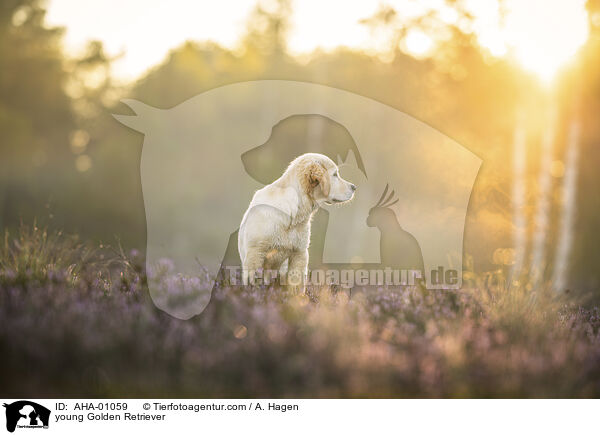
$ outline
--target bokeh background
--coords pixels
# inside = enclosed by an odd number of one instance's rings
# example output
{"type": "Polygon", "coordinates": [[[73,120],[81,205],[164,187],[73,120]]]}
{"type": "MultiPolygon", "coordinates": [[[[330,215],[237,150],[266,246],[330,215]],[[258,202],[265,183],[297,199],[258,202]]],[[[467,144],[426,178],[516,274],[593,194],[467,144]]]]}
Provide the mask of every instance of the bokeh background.
{"type": "MultiPolygon", "coordinates": [[[[366,2],[266,0],[206,2],[173,1],[3,0],[0,4],[0,228],[5,235],[0,252],[0,395],[15,397],[176,397],[600,397],[600,234],[598,230],[600,172],[600,0],[395,0],[366,2]],[[148,296],[147,279],[162,279],[161,270],[150,278],[145,270],[146,226],[139,168],[144,136],[119,124],[111,114],[132,114],[120,100],[129,97],[159,108],[169,108],[216,86],[258,79],[300,80],[336,87],[377,100],[429,124],[484,159],[469,205],[465,229],[463,289],[458,292],[428,291],[420,287],[362,293],[323,287],[299,295],[268,287],[245,289],[218,285],[204,314],[182,322],[157,309],[148,296]]],[[[305,119],[277,131],[278,140],[304,147],[309,129],[305,119]]],[[[166,281],[167,291],[184,296],[197,286],[213,291],[208,279],[166,281]]],[[[348,140],[345,134],[327,128],[316,141],[348,140]]]]}
{"type": "Polygon", "coordinates": [[[1,9],[0,135],[1,139],[0,227],[7,229],[34,222],[96,241],[113,242],[117,239],[127,248],[145,249],[145,222],[139,175],[142,136],[123,127],[111,117],[111,113],[130,113],[118,100],[131,97],[160,108],[170,108],[205,90],[238,81],[264,79],[302,80],[340,88],[378,100],[414,116],[454,139],[485,160],[470,203],[465,242],[466,261],[476,273],[522,265],[544,271],[544,278],[558,280],[557,287],[594,291],[600,278],[597,218],[599,212],[598,139],[600,4],[596,1],[517,2],[513,1],[399,1],[346,8],[341,2],[328,5],[282,1],[225,3],[221,6],[155,3],[101,6],[94,2],[6,0],[1,9]]]}

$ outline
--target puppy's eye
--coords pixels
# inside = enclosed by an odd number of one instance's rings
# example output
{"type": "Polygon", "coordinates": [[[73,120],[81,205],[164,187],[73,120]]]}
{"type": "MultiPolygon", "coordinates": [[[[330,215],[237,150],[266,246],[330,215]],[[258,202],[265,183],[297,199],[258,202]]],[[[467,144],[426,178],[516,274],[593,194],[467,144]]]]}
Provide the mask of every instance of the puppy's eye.
{"type": "Polygon", "coordinates": [[[333,174],[334,177],[338,177],[339,176],[338,172],[337,172],[333,174]]]}

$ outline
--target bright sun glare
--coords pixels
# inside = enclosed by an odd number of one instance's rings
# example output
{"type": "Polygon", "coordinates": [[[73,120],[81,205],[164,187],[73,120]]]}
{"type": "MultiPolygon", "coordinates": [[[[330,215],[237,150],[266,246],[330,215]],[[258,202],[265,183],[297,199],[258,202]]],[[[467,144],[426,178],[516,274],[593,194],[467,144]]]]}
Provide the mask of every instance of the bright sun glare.
{"type": "Polygon", "coordinates": [[[434,44],[433,40],[425,33],[419,30],[410,30],[407,34],[404,41],[407,51],[408,51],[418,57],[426,55],[432,48],[434,44]]]}
{"type": "MultiPolygon", "coordinates": [[[[545,82],[550,82],[562,66],[568,62],[587,39],[589,31],[587,13],[585,7],[585,0],[507,0],[505,6],[507,12],[502,24],[498,27],[490,26],[480,28],[478,32],[479,42],[497,56],[507,55],[513,57],[526,69],[536,74],[545,82]]],[[[478,0],[480,4],[487,4],[488,8],[490,2],[478,0]]]]}
{"type": "MultiPolygon", "coordinates": [[[[101,39],[111,54],[126,53],[116,64],[116,74],[131,79],[162,60],[169,50],[188,40],[211,40],[232,47],[245,29],[244,21],[257,0],[222,0],[218,2],[204,2],[145,0],[105,0],[111,7],[100,8],[91,0],[50,0],[48,16],[50,23],[67,26],[66,45],[75,51],[90,39],[101,39]],[[115,16],[114,9],[119,8],[119,14],[115,16]]],[[[503,0],[503,10],[507,13],[502,17],[498,0],[465,0],[467,8],[474,18],[473,29],[480,43],[494,56],[511,58],[546,82],[550,82],[562,65],[568,62],[587,38],[589,30],[584,0],[503,0]]],[[[376,12],[382,2],[347,2],[343,0],[295,0],[293,4],[292,28],[289,37],[289,48],[293,54],[308,53],[318,47],[329,49],[345,46],[374,51],[380,51],[390,47],[384,43],[374,41],[373,36],[360,21],[376,12]]],[[[399,16],[408,17],[436,10],[444,21],[456,24],[459,15],[442,0],[387,0],[398,12],[399,16]]],[[[417,57],[427,56],[435,46],[435,37],[417,29],[411,29],[402,43],[402,48],[417,57]]]]}

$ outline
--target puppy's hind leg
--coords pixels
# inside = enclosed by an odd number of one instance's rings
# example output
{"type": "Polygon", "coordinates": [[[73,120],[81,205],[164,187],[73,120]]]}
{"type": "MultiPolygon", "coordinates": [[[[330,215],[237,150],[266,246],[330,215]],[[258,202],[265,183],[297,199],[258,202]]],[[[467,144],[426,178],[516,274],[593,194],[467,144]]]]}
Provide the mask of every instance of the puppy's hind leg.
{"type": "Polygon", "coordinates": [[[265,253],[261,249],[257,248],[249,248],[244,259],[242,266],[242,285],[249,285],[254,284],[257,270],[264,266],[265,258],[265,253]]]}
{"type": "Polygon", "coordinates": [[[283,263],[287,258],[288,254],[286,251],[273,249],[266,254],[263,274],[264,284],[270,284],[275,282],[281,278],[281,272],[280,270],[283,263]]]}

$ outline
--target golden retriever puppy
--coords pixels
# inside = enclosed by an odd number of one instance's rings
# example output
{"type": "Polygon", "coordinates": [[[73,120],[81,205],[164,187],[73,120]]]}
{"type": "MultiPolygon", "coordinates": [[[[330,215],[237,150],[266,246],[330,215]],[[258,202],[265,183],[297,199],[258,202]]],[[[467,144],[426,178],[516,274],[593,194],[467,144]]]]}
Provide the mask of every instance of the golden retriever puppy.
{"type": "Polygon", "coordinates": [[[310,240],[311,220],[318,208],[324,204],[342,203],[353,199],[356,186],[340,177],[337,165],[325,155],[314,153],[306,153],[294,159],[280,178],[255,193],[249,206],[243,217],[238,234],[238,248],[242,265],[242,283],[246,285],[254,282],[257,270],[283,272],[287,260],[287,276],[290,283],[299,283],[306,277],[308,262],[308,248],[310,240]]]}

